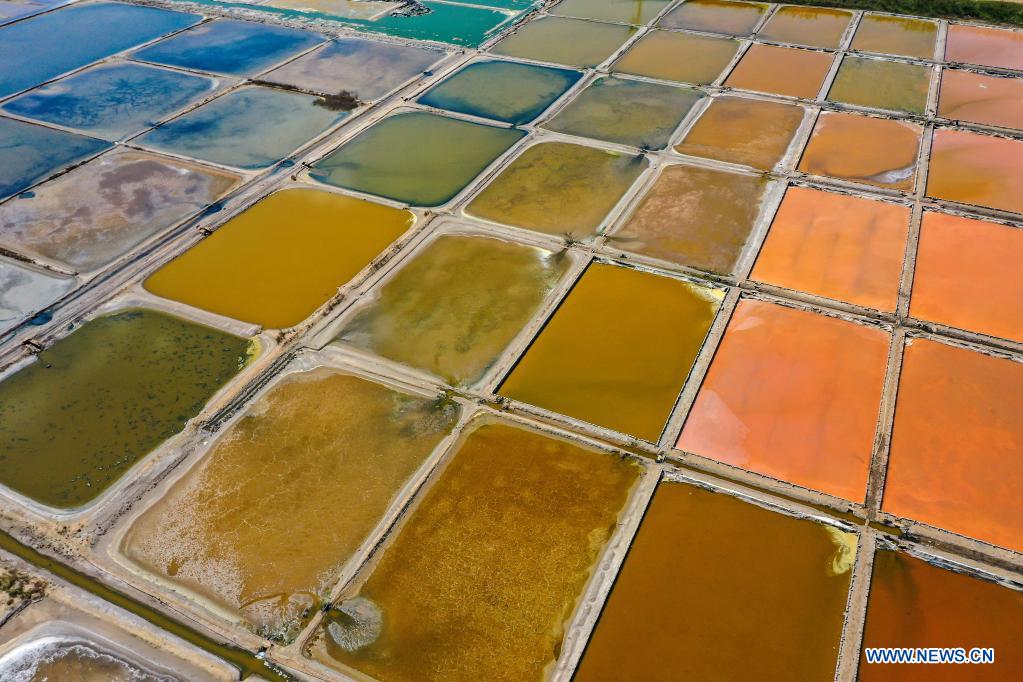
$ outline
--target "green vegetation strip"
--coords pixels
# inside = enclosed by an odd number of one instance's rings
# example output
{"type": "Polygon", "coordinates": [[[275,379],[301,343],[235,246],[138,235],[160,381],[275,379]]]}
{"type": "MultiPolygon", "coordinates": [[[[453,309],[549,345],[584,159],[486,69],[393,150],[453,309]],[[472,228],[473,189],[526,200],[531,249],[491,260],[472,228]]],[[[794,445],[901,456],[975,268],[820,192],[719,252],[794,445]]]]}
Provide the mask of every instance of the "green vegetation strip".
{"type": "Polygon", "coordinates": [[[816,6],[850,9],[860,9],[937,18],[974,20],[1016,26],[1023,26],[1023,4],[989,0],[785,0],[785,4],[816,6]]]}
{"type": "Polygon", "coordinates": [[[236,667],[239,671],[241,680],[255,675],[274,682],[289,682],[291,677],[273,668],[253,653],[240,648],[222,644],[211,638],[198,632],[161,612],[144,604],[85,575],[19,541],[5,531],[0,531],[0,548],[21,559],[52,574],[57,577],[110,603],[142,618],[236,667]]]}

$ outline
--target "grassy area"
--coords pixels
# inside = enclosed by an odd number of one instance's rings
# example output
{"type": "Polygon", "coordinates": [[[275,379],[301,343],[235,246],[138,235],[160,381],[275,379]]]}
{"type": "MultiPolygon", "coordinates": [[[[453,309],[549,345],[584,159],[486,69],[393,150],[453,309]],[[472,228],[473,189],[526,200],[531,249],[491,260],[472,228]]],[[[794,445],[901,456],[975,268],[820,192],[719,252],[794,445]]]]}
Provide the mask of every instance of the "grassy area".
{"type": "Polygon", "coordinates": [[[972,20],[1016,26],[1023,26],[1023,4],[990,0],[780,0],[786,4],[819,6],[852,9],[861,9],[938,18],[972,20]]]}

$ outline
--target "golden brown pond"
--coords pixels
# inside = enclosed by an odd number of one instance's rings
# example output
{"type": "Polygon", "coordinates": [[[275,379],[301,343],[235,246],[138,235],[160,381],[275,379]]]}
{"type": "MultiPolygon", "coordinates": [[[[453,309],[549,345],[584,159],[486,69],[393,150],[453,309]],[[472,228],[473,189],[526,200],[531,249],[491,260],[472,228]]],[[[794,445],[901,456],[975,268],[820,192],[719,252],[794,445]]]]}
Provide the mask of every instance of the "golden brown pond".
{"type": "Polygon", "coordinates": [[[955,682],[965,679],[963,668],[970,667],[969,680],[977,682],[1000,682],[1023,677],[1023,650],[1018,645],[1023,633],[1023,593],[987,581],[944,569],[903,553],[883,549],[875,554],[864,638],[863,647],[994,647],[995,663],[988,665],[929,665],[868,664],[861,655],[859,681],[864,682],[955,682]]]}
{"type": "Polygon", "coordinates": [[[468,436],[356,589],[349,590],[328,614],[312,648],[313,656],[333,667],[350,667],[378,679],[419,681],[541,680],[546,669],[556,661],[568,621],[641,470],[633,462],[501,423],[480,426],[468,436]]]}
{"type": "Polygon", "coordinates": [[[154,294],[226,316],[270,328],[287,328],[302,322],[413,224],[415,216],[410,212],[320,190],[308,189],[287,189],[271,195],[233,219],[145,280],[144,287],[154,294]]]}
{"type": "Polygon", "coordinates": [[[453,425],[458,410],[430,399],[409,395],[360,378],[323,368],[289,376],[258,400],[216,442],[202,460],[132,524],[121,546],[127,556],[148,570],[236,612],[264,636],[285,639],[292,638],[333,586],[343,565],[377,525],[399,491],[453,425]]]}
{"type": "Polygon", "coordinates": [[[739,43],[733,39],[663,31],[651,31],[636,42],[614,66],[614,71],[629,74],[699,85],[714,83],[738,51],[739,43]]]}
{"type": "Polygon", "coordinates": [[[590,266],[501,387],[499,394],[651,441],[656,441],[699,351],[721,300],[721,292],[674,279],[598,262],[590,266]]]}
{"type": "Polygon", "coordinates": [[[757,507],[730,496],[683,484],[663,482],[658,488],[573,680],[588,682],[636,680],[756,680],[766,682],[791,682],[795,680],[831,680],[834,675],[851,572],[858,542],[855,535],[809,520],[798,520],[757,507]]]}
{"type": "Polygon", "coordinates": [[[816,98],[831,67],[833,56],[827,53],[793,48],[758,44],[753,44],[724,83],[731,87],[765,93],[782,95],[812,100],[816,98]]]}
{"type": "Polygon", "coordinates": [[[785,154],[804,116],[804,109],[798,106],[731,96],[724,96],[715,99],[674,149],[680,153],[751,166],[764,171],[772,170],[785,154]]]}

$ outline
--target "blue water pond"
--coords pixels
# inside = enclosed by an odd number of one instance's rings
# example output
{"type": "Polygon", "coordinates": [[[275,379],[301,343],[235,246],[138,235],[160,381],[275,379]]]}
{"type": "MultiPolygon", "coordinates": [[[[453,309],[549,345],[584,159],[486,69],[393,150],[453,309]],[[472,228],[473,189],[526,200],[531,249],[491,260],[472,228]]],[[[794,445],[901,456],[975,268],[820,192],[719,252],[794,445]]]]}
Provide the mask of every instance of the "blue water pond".
{"type": "Polygon", "coordinates": [[[19,193],[36,183],[111,146],[107,142],[10,119],[0,117],[0,199],[19,193]]]}
{"type": "Polygon", "coordinates": [[[117,53],[195,24],[201,20],[201,16],[155,8],[115,3],[98,3],[69,7],[0,28],[0,98],[38,85],[55,77],[117,53]]]}
{"type": "Polygon", "coordinates": [[[420,103],[455,112],[516,124],[526,123],[536,118],[581,78],[582,72],[506,61],[489,60],[472,63],[429,90],[419,99],[420,103]]]}
{"type": "Polygon", "coordinates": [[[0,25],[6,24],[19,19],[38,14],[43,12],[71,2],[73,0],[6,0],[0,3],[0,25]]]}
{"type": "Polygon", "coordinates": [[[138,143],[150,148],[242,169],[258,169],[267,167],[283,159],[345,117],[348,112],[332,110],[319,97],[264,87],[248,86],[231,92],[161,126],[137,139],[138,143]]]}
{"type": "Polygon", "coordinates": [[[307,31],[234,20],[221,20],[208,23],[137,51],[134,56],[140,60],[184,68],[238,76],[253,76],[294,55],[325,41],[324,37],[307,31]]]}
{"type": "Polygon", "coordinates": [[[117,140],[148,128],[197,99],[214,91],[219,83],[213,79],[140,64],[119,63],[97,66],[20,96],[6,103],[3,109],[14,114],[82,131],[104,139],[117,140]]]}

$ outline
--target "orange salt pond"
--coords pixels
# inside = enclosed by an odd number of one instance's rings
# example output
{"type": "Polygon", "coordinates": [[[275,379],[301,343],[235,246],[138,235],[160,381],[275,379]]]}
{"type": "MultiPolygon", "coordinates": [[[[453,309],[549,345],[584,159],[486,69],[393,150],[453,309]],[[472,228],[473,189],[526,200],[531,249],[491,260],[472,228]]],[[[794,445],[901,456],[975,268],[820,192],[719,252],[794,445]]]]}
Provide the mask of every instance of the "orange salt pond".
{"type": "Polygon", "coordinates": [[[1023,277],[1020,273],[1020,264],[1023,260],[1023,228],[938,213],[924,213],[915,268],[910,313],[913,317],[1002,338],[1023,342],[1023,277]]]}
{"type": "Polygon", "coordinates": [[[287,189],[268,196],[144,280],[144,288],[153,294],[233,318],[271,328],[288,328],[301,322],[325,302],[414,223],[413,213],[316,189],[287,189]]]}
{"type": "Polygon", "coordinates": [[[950,24],[948,29],[945,57],[947,61],[1018,70],[1023,70],[1023,32],[987,27],[950,24]]]}
{"type": "Polygon", "coordinates": [[[823,52],[758,44],[753,44],[745,54],[725,82],[726,86],[759,92],[809,99],[816,99],[833,60],[833,55],[823,52]]]}
{"type": "Polygon", "coordinates": [[[896,61],[847,56],[843,60],[828,94],[828,100],[862,107],[923,114],[926,108],[930,86],[931,68],[927,66],[896,61]]]}
{"type": "Polygon", "coordinates": [[[308,651],[327,666],[383,680],[414,681],[542,680],[559,655],[566,626],[642,469],[632,461],[510,425],[493,423],[481,425],[464,438],[452,457],[359,579],[329,610],[308,651]]]}
{"type": "Polygon", "coordinates": [[[723,296],[722,292],[676,279],[597,262],[589,267],[502,385],[500,395],[654,442],[658,439],[700,349],[723,296]]]}
{"type": "Polygon", "coordinates": [[[947,119],[1015,129],[1023,129],[1023,79],[1002,77],[946,68],[942,73],[940,94],[938,106],[938,115],[947,119]]]}
{"type": "Polygon", "coordinates": [[[883,548],[874,557],[863,643],[863,647],[956,648],[991,647],[995,648],[995,663],[980,665],[940,664],[870,664],[860,655],[859,682],[956,682],[966,679],[976,682],[1000,682],[1023,678],[1023,650],[1019,646],[1023,633],[1023,593],[996,583],[934,565],[914,556],[883,548]]]}
{"type": "Polygon", "coordinates": [[[1016,551],[1023,551],[1023,498],[1018,494],[1023,482],[1023,421],[1023,364],[926,339],[908,340],[900,378],[882,510],[1016,551]]]}
{"type": "Polygon", "coordinates": [[[948,129],[937,129],[934,133],[926,194],[931,197],[1015,212],[1023,214],[1023,166],[1020,162],[1023,157],[1023,141],[948,129]]]}
{"type": "Polygon", "coordinates": [[[760,170],[772,170],[784,157],[803,119],[805,111],[799,106],[731,96],[716,97],[675,148],[679,153],[750,166],[760,170]]]}
{"type": "Polygon", "coordinates": [[[851,12],[841,10],[790,6],[782,6],[758,33],[758,38],[770,41],[825,48],[839,48],[844,33],[853,16],[851,12]]]}
{"type": "Polygon", "coordinates": [[[887,332],[840,319],[746,298],[738,304],[677,444],[683,450],[781,480],[857,502],[864,499],[886,365],[889,340],[887,332]]]}
{"type": "Polygon", "coordinates": [[[897,303],[910,217],[910,207],[801,187],[789,187],[775,217],[751,275],[753,279],[778,286],[885,311],[894,311],[897,303]]]}
{"type": "Polygon", "coordinates": [[[790,682],[794,680],[833,680],[851,574],[858,544],[856,535],[815,521],[789,517],[729,496],[682,483],[660,483],[574,677],[575,682],[625,682],[635,680],[756,680],[760,682],[790,682]]]}
{"type": "Polygon", "coordinates": [[[840,112],[822,112],[798,167],[801,172],[887,188],[909,191],[914,187],[916,164],[922,130],[918,124],[840,112]]]}
{"type": "Polygon", "coordinates": [[[768,182],[763,176],[734,173],[691,166],[673,165],[663,169],[655,182],[622,227],[608,240],[611,246],[641,254],[723,274],[732,272],[760,212],[768,182]]]}
{"type": "Polygon", "coordinates": [[[739,43],[733,39],[663,31],[651,31],[638,40],[613,66],[613,71],[652,78],[701,85],[715,82],[738,51],[739,43]]]}
{"type": "Polygon", "coordinates": [[[659,25],[665,28],[678,28],[740,36],[750,36],[769,8],[769,4],[726,0],[689,0],[677,6],[662,18],[659,25]]]}
{"type": "Polygon", "coordinates": [[[851,46],[855,50],[867,52],[926,59],[933,59],[937,33],[937,23],[930,21],[893,16],[865,14],[859,24],[851,46]]]}

